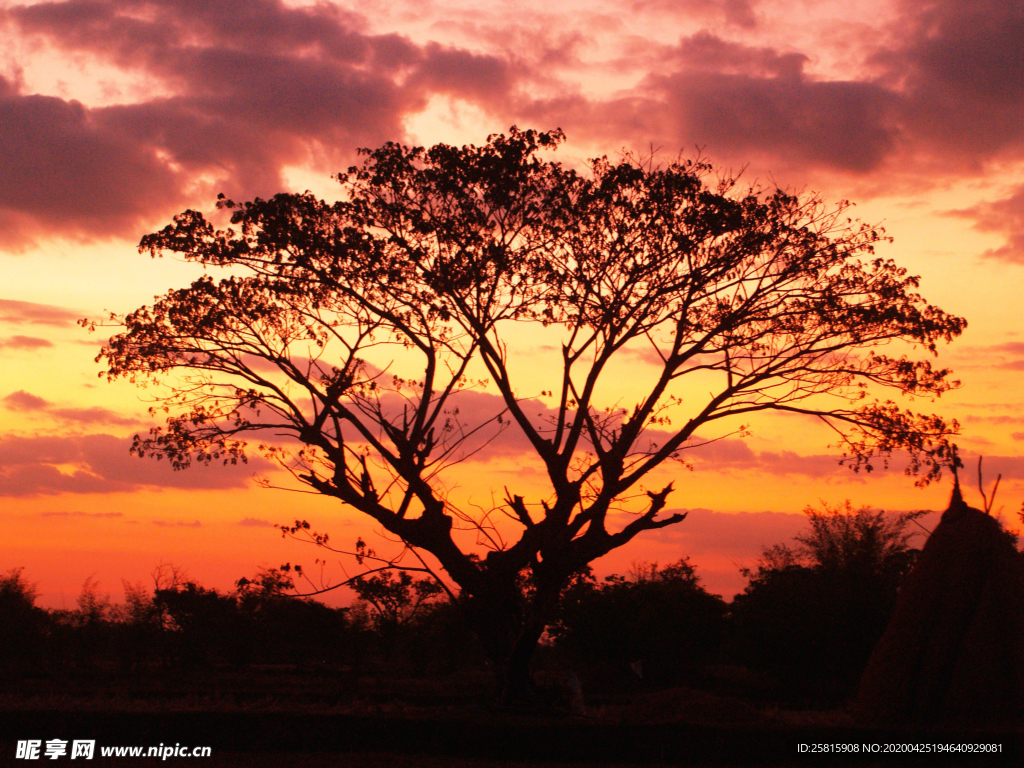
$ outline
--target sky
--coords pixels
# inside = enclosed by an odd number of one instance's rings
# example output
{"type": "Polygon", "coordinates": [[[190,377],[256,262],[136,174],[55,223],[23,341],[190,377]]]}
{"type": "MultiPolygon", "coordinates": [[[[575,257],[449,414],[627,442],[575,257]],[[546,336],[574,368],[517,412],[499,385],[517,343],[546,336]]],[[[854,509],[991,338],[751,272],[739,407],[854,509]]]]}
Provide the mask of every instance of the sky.
{"type": "MultiPolygon", "coordinates": [[[[209,210],[220,191],[237,200],[307,189],[330,199],[339,193],[330,176],[355,162],[355,149],[395,141],[418,145],[479,143],[511,126],[564,130],[568,138],[555,159],[580,168],[587,158],[630,150],[670,158],[699,155],[747,180],[854,201],[858,218],[883,225],[895,241],[879,251],[919,276],[925,298],[970,323],[964,335],[939,353],[963,384],[932,407],[963,426],[958,442],[971,468],[968,501],[980,505],[973,465],[982,454],[987,487],[1002,474],[996,507],[1012,525],[1024,497],[1024,347],[1020,305],[1024,282],[1024,9],[1017,0],[848,0],[842,3],[801,0],[584,0],[562,6],[536,1],[303,3],[274,0],[69,0],[34,3],[0,2],[0,511],[6,532],[0,545],[0,571],[22,566],[46,605],[70,607],[87,577],[120,600],[122,580],[147,584],[159,563],[174,563],[199,582],[222,589],[263,567],[318,558],[311,547],[282,538],[272,525],[304,517],[342,543],[363,536],[391,548],[355,513],[313,496],[255,486],[252,475],[274,471],[260,459],[236,468],[201,468],[178,472],[128,455],[131,437],[154,424],[147,412],[157,393],[98,378],[102,333],[87,333],[76,321],[130,311],[199,276],[195,265],[140,255],[136,243],[186,207],[209,210]]],[[[843,502],[893,510],[944,508],[949,482],[920,489],[899,471],[855,474],[839,466],[827,435],[801,422],[775,417],[759,422],[748,439],[726,441],[694,459],[694,470],[680,475],[668,507],[693,510],[683,524],[644,536],[596,564],[598,573],[623,572],[634,562],[691,559],[711,590],[729,596],[743,587],[738,567],[753,565],[762,546],[787,540],[801,529],[805,505],[843,502]]],[[[466,463],[464,493],[480,497],[524,474],[513,445],[498,456],[466,463]]],[[[341,580],[345,568],[331,559],[324,578],[341,580]]]]}

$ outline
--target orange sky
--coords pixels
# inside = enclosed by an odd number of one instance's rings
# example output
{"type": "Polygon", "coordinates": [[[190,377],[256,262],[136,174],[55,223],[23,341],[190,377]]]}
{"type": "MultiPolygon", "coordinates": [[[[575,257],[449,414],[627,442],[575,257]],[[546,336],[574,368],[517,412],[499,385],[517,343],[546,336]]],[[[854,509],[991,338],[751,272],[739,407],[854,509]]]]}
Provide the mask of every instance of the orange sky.
{"type": "MultiPolygon", "coordinates": [[[[193,266],[137,255],[137,240],[187,206],[208,208],[218,190],[241,199],[288,189],[334,195],[329,175],[353,162],[355,148],[388,141],[474,143],[511,125],[563,128],[569,137],[556,158],[572,165],[593,154],[657,147],[668,157],[699,147],[714,163],[789,187],[858,201],[858,217],[883,224],[896,241],[881,252],[920,276],[928,301],[969,320],[969,329],[939,357],[964,383],[934,407],[964,425],[960,444],[970,461],[984,454],[987,478],[1003,473],[997,505],[1012,522],[1024,496],[1024,349],[1019,306],[1024,290],[1024,18],[1015,0],[820,3],[743,0],[580,2],[564,13],[545,3],[288,4],[272,0],[218,4],[73,0],[0,7],[0,41],[8,54],[0,66],[0,263],[0,507],[7,532],[0,547],[0,570],[23,565],[50,605],[70,605],[89,575],[120,600],[120,580],[145,581],[160,561],[178,564],[203,584],[225,588],[262,565],[313,561],[311,549],[282,540],[269,524],[305,517],[343,543],[374,529],[325,499],[252,487],[250,471],[196,470],[177,474],[126,455],[132,434],[149,427],[147,392],[97,378],[100,335],[83,332],[74,319],[134,309],[199,274],[193,266]]],[[[772,417],[759,420],[745,446],[679,475],[669,506],[696,510],[677,528],[647,535],[598,564],[599,572],[623,571],[635,560],[671,561],[688,554],[712,589],[728,595],[742,587],[737,565],[750,565],[762,545],[784,540],[800,528],[800,509],[821,499],[895,509],[942,508],[949,485],[920,489],[898,472],[856,475],[835,465],[827,435],[799,420],[772,417]]],[[[458,490],[468,501],[488,497],[512,479],[531,487],[521,460],[508,456],[467,464],[458,490]]],[[[538,340],[523,338],[520,352],[525,363],[543,369],[538,340]]],[[[633,371],[619,394],[629,397],[633,371]]],[[[342,578],[335,562],[326,578],[342,578]]]]}

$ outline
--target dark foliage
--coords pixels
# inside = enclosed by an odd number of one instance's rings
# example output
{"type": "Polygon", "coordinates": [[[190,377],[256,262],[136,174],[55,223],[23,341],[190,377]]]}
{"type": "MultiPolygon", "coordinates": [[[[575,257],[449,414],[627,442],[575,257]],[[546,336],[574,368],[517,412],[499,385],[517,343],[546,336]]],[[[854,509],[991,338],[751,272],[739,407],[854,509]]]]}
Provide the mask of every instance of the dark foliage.
{"type": "Polygon", "coordinates": [[[727,604],[719,596],[710,594],[701,586],[692,566],[684,559],[661,569],[656,564],[638,565],[628,577],[610,576],[601,584],[589,576],[577,578],[564,594],[558,623],[550,630],[555,646],[569,665],[588,681],[601,686],[621,687],[642,680],[650,687],[665,687],[699,678],[708,664],[720,660],[726,633],[727,604]]]}
{"type": "Polygon", "coordinates": [[[910,522],[923,513],[894,515],[862,509],[854,511],[848,501],[844,507],[806,508],[812,530],[797,537],[797,546],[780,545],[766,549],[756,571],[747,571],[749,586],[732,602],[733,654],[753,669],[769,673],[790,697],[810,703],[834,703],[853,694],[860,676],[894,609],[900,585],[919,552],[909,545],[910,522]]]}
{"type": "Polygon", "coordinates": [[[34,587],[24,579],[21,568],[15,568],[0,577],[0,675],[8,676],[38,663],[43,651],[48,619],[46,612],[34,605],[37,595],[34,587]]]}

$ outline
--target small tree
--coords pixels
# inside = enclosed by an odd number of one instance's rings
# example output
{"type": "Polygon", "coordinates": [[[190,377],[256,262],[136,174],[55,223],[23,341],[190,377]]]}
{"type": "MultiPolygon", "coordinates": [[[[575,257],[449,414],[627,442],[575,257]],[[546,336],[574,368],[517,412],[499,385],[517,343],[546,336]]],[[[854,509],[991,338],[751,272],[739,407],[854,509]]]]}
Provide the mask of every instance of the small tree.
{"type": "Polygon", "coordinates": [[[899,587],[919,553],[909,542],[916,531],[910,525],[925,512],[889,514],[864,508],[855,511],[848,500],[842,505],[823,504],[821,510],[806,507],[810,530],[795,537],[795,545],[781,544],[766,548],[755,570],[744,570],[749,582],[745,591],[734,599],[732,610],[737,654],[749,665],[776,675],[791,693],[824,700],[851,694],[871,653],[885,629],[894,608],[899,587]]]}
{"type": "Polygon", "coordinates": [[[765,410],[815,416],[835,429],[847,459],[858,469],[903,448],[928,479],[948,460],[946,438],[957,425],[869,397],[868,387],[931,398],[954,386],[945,369],[879,348],[897,342],[931,352],[963,331],[966,322],[927,304],[916,292],[918,279],[872,253],[883,233],[845,218],[847,203],[830,209],[817,198],[739,187],[701,162],[675,162],[660,168],[628,156],[618,164],[598,158],[584,175],[537,156],[562,141],[562,134],[513,130],[480,146],[411,148],[388,143],[339,178],[346,196],[332,205],[307,194],[284,194],[243,204],[219,199],[232,224],[219,228],[195,211],[185,211],[163,230],[142,239],[142,252],[177,253],[206,267],[226,267],[231,275],[218,281],[207,275],[128,315],[112,317],[123,328],[101,352],[108,378],[162,384],[168,423],[135,440],[135,453],[169,459],[174,466],[245,460],[247,437],[304,485],[361,512],[415,550],[431,554],[460,589],[470,619],[506,678],[506,697],[526,693],[529,661],[566,583],[592,561],[646,532],[680,522],[685,514],[661,515],[673,485],[649,488],[653,471],[709,438],[744,433],[746,418],[765,410]],[[516,430],[547,476],[548,491],[533,500],[509,490],[499,508],[519,526],[518,538],[495,534],[490,510],[468,511],[446,490],[453,467],[502,429],[516,430]],[[531,327],[562,353],[549,388],[525,390],[513,364],[516,335],[531,327]],[[631,407],[608,406],[600,392],[645,353],[652,373],[631,407]],[[494,395],[494,412],[464,420],[460,407],[472,386],[494,395]],[[456,530],[470,525],[493,547],[483,558],[459,541],[456,530]],[[698,377],[705,400],[682,399],[682,383],[698,377]],[[529,398],[540,398],[551,410],[550,419],[535,418],[529,398]],[[626,504],[637,514],[623,525],[612,515],[626,504]]]}
{"type": "Polygon", "coordinates": [[[360,600],[372,607],[374,615],[374,624],[377,630],[385,635],[392,634],[404,624],[413,621],[421,610],[442,593],[442,588],[436,581],[425,579],[415,579],[407,572],[403,570],[396,574],[386,571],[367,576],[360,576],[352,580],[351,585],[360,600]]]}
{"type": "Polygon", "coordinates": [[[46,612],[35,605],[38,595],[36,586],[28,582],[23,575],[23,568],[14,568],[0,575],[0,676],[36,671],[33,665],[45,655],[44,643],[48,624],[46,612]]]}

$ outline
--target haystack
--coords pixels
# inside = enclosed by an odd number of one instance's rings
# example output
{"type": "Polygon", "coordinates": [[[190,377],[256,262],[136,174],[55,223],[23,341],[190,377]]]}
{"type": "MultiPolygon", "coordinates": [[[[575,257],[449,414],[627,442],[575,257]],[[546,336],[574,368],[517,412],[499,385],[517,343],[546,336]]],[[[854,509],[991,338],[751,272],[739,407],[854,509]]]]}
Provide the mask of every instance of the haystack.
{"type": "Polygon", "coordinates": [[[957,485],[949,505],[904,582],[890,624],[873,652],[862,678],[856,706],[859,717],[871,725],[996,726],[1020,721],[1024,711],[1024,561],[996,520],[984,512],[967,506],[957,485]]]}

